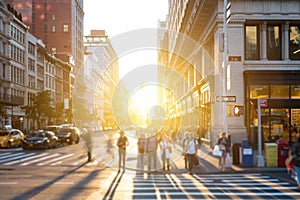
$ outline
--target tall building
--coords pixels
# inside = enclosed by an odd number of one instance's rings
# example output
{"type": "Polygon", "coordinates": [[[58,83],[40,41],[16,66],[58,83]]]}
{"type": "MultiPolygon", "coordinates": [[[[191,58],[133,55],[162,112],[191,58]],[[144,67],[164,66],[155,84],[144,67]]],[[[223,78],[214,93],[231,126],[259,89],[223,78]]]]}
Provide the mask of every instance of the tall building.
{"type": "MultiPolygon", "coordinates": [[[[117,128],[113,117],[112,108],[112,100],[114,88],[119,81],[119,67],[117,54],[115,52],[113,47],[105,30],[91,30],[90,35],[85,36],[84,47],[85,45],[85,67],[80,72],[81,75],[75,86],[76,98],[76,104],[74,101],[74,110],[87,110],[87,112],[94,116],[93,120],[96,119],[96,123],[104,129],[117,128]],[[86,108],[80,108],[83,104],[86,108]]],[[[78,119],[82,116],[82,112],[80,112],[78,119]]]]}
{"type": "MultiPolygon", "coordinates": [[[[262,142],[273,142],[279,139],[293,141],[295,136],[295,130],[300,127],[300,64],[300,39],[299,35],[300,25],[300,1],[294,0],[278,1],[274,0],[266,1],[232,0],[230,10],[231,16],[229,21],[225,20],[224,13],[226,7],[223,0],[170,0],[167,22],[168,30],[166,34],[167,44],[161,42],[161,46],[168,51],[168,56],[160,56],[160,63],[168,63],[167,65],[181,73],[189,84],[190,88],[179,88],[183,94],[177,102],[169,101],[169,107],[174,108],[169,110],[169,121],[180,124],[181,128],[184,129],[200,127],[198,135],[205,144],[214,145],[220,132],[226,130],[227,125],[232,143],[240,143],[244,139],[248,139],[251,146],[256,147],[258,143],[257,131],[259,122],[261,122],[262,142]],[[261,109],[261,119],[258,118],[258,99],[264,99],[261,109]],[[181,106],[181,110],[177,111],[177,106],[181,106]],[[230,96],[229,100],[223,96],[230,96]]],[[[159,76],[165,77],[163,73],[159,76]]]]}
{"type": "MultiPolygon", "coordinates": [[[[83,0],[34,0],[6,0],[7,2],[12,4],[16,10],[22,14],[23,22],[29,26],[29,31],[37,37],[42,39],[46,46],[47,51],[55,55],[67,55],[71,56],[75,63],[74,73],[75,75],[79,68],[83,66],[83,57],[84,53],[83,46],[83,19],[84,15],[83,8],[83,0]]],[[[70,60],[64,60],[68,62],[70,60]]]]}

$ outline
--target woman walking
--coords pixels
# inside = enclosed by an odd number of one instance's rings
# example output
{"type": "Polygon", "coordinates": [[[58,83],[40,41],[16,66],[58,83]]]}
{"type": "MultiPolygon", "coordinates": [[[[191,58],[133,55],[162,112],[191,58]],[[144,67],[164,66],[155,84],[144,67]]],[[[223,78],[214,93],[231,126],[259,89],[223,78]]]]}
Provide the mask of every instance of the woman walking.
{"type": "Polygon", "coordinates": [[[166,163],[167,165],[167,171],[171,170],[170,169],[170,144],[164,135],[161,138],[160,142],[159,143],[160,148],[161,152],[161,157],[163,165],[163,171],[165,171],[166,169],[166,163]]]}
{"type": "Polygon", "coordinates": [[[230,146],[229,141],[225,132],[222,132],[220,135],[222,136],[218,139],[217,144],[218,146],[219,144],[219,148],[222,153],[220,157],[219,158],[219,168],[222,170],[226,169],[225,168],[225,163],[227,155],[228,152],[229,154],[229,148],[230,150],[229,144],[230,146]]]}

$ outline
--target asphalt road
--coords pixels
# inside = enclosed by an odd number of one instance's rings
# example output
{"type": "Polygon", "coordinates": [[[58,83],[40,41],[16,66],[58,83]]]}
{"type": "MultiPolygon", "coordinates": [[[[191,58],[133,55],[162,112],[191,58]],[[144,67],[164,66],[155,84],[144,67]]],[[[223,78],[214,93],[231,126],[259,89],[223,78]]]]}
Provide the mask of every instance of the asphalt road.
{"type": "MultiPolygon", "coordinates": [[[[83,200],[105,199],[208,199],[300,199],[300,192],[297,191],[295,182],[285,173],[278,172],[272,173],[265,172],[259,173],[239,173],[197,174],[189,175],[184,170],[168,173],[142,173],[133,168],[128,167],[124,173],[118,173],[116,162],[108,152],[106,146],[108,138],[112,139],[114,144],[118,135],[111,133],[98,133],[93,135],[92,140],[94,161],[87,163],[86,148],[83,140],[78,144],[68,145],[53,149],[24,151],[20,148],[12,149],[0,149],[0,189],[1,199],[5,200],[12,199],[45,199],[49,200],[64,199],[85,199],[83,200]]],[[[135,152],[135,140],[131,139],[130,151],[135,152]]]]}

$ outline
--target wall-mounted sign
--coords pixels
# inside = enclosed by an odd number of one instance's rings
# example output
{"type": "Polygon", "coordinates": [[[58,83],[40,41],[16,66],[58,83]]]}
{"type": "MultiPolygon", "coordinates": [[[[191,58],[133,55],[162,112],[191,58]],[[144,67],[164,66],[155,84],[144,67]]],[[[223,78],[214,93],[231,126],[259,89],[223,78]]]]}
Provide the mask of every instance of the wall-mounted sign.
{"type": "Polygon", "coordinates": [[[228,56],[228,61],[233,62],[237,62],[241,61],[241,56],[228,56]]]}

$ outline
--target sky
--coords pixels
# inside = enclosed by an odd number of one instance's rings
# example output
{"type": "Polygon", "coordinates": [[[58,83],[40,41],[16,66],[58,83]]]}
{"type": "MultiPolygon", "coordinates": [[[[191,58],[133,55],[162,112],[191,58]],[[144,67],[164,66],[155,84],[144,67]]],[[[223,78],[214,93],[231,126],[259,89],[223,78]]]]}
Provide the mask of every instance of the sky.
{"type": "MultiPolygon", "coordinates": [[[[168,10],[168,0],[84,0],[84,34],[89,35],[91,30],[106,30],[106,32],[111,41],[124,33],[137,29],[152,28],[158,28],[159,21],[165,21],[168,10]]],[[[130,77],[134,73],[133,69],[147,65],[157,64],[157,50],[134,49],[134,51],[130,51],[122,56],[118,55],[120,79],[130,77]]],[[[144,111],[157,104],[156,87],[145,87],[142,89],[138,86],[137,93],[131,94],[134,102],[135,107],[132,109],[136,112],[138,110],[147,116],[148,115],[144,111]]],[[[139,77],[143,83],[143,76],[152,76],[148,74],[144,75],[134,75],[135,82],[139,77]]],[[[140,85],[128,82],[130,83],[126,83],[129,89],[130,87],[140,85]]],[[[143,34],[140,39],[142,40],[148,36],[143,34]]],[[[134,41],[139,35],[131,37],[134,41]]],[[[154,70],[154,74],[157,75],[154,70]]],[[[153,41],[157,44],[155,40],[153,41]]]]}
{"type": "MultiPolygon", "coordinates": [[[[105,29],[109,38],[117,37],[120,34],[137,29],[148,28],[157,28],[159,20],[164,21],[168,12],[168,0],[84,0],[84,34],[88,35],[92,29],[105,29]]],[[[120,77],[122,77],[132,69],[139,66],[150,64],[155,64],[157,60],[157,52],[153,51],[140,51],[123,56],[119,58],[119,63],[120,77]],[[148,59],[136,59],[142,57],[148,59]]]]}
{"type": "Polygon", "coordinates": [[[165,20],[167,15],[168,7],[168,0],[84,0],[84,19],[84,33],[87,34],[89,33],[91,29],[105,29],[109,37],[113,37],[121,33],[135,29],[144,28],[157,28],[158,20],[165,20]]]}

